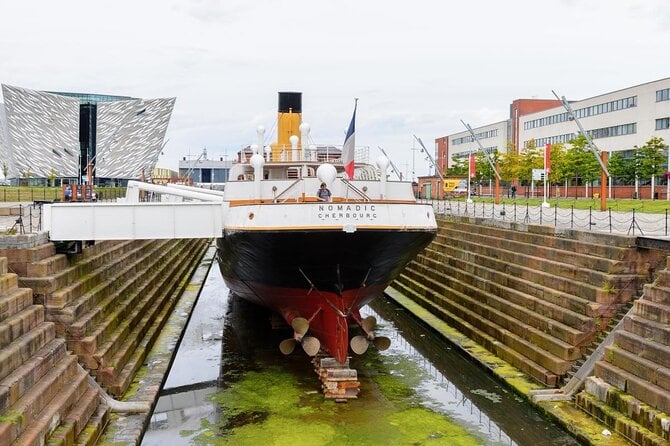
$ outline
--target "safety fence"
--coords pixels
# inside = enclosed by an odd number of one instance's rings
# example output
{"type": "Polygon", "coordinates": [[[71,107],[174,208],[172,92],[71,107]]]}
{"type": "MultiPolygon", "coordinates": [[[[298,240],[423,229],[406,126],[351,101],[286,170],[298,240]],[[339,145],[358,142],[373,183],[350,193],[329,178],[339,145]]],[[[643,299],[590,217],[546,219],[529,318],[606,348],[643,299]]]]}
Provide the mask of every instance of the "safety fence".
{"type": "Polygon", "coordinates": [[[470,202],[459,200],[431,200],[426,202],[432,205],[437,215],[447,215],[474,217],[478,217],[509,222],[537,225],[550,225],[560,228],[566,228],[585,231],[593,231],[632,235],[655,236],[668,236],[670,232],[670,208],[666,208],[663,213],[643,213],[635,210],[627,211],[616,211],[610,208],[605,211],[593,209],[576,209],[572,206],[567,208],[536,206],[528,204],[505,203],[499,204],[483,202],[470,202]]]}

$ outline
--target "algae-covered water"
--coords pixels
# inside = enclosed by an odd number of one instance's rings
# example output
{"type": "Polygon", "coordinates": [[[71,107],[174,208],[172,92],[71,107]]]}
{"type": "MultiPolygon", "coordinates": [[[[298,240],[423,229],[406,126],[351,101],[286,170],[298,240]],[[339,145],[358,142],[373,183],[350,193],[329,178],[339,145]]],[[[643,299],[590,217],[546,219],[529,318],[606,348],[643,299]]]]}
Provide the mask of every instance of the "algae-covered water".
{"type": "Polygon", "coordinates": [[[344,404],[325,400],[320,391],[320,383],[307,357],[300,350],[285,358],[279,351],[277,344],[291,333],[271,329],[269,314],[235,297],[228,296],[217,269],[213,267],[197,306],[168,381],[170,388],[163,391],[142,445],[509,445],[577,445],[576,441],[538,415],[534,410],[393,305],[381,299],[363,312],[377,316],[380,333],[393,339],[392,347],[384,353],[371,349],[364,356],[351,358],[351,367],[358,370],[361,387],[359,398],[344,404]],[[220,345],[218,376],[212,376],[212,350],[220,345]],[[222,337],[215,332],[218,323],[222,328],[222,337]],[[198,376],[202,383],[194,382],[192,376],[198,376]]]}

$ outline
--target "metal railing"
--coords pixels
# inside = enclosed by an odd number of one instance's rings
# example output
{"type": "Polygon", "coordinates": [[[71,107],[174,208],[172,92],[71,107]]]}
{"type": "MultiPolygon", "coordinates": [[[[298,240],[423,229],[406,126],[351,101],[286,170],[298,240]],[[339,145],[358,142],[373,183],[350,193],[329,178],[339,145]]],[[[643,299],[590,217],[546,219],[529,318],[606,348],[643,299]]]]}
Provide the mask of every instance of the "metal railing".
{"type": "Polygon", "coordinates": [[[506,203],[500,204],[481,202],[466,202],[459,200],[423,200],[433,205],[436,215],[452,216],[478,217],[502,221],[534,225],[544,225],[586,231],[603,232],[620,234],[665,237],[670,236],[670,219],[669,212],[670,208],[666,208],[664,213],[658,214],[636,212],[636,210],[628,211],[615,211],[611,209],[604,211],[592,209],[576,209],[572,206],[568,208],[534,206],[527,204],[506,203]]]}

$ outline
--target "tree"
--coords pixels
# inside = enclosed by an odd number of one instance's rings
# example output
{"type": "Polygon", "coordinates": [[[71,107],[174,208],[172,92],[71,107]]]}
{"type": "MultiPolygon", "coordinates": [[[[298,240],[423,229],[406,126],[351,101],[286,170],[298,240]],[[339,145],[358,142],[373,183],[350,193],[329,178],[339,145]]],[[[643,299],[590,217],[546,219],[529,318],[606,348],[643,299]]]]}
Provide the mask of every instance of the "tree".
{"type": "Polygon", "coordinates": [[[535,146],[535,140],[531,140],[525,150],[521,154],[519,170],[519,178],[522,182],[522,184],[530,184],[532,180],[532,173],[533,169],[543,169],[543,155],[541,150],[535,146]]]}
{"type": "Polygon", "coordinates": [[[574,176],[577,184],[580,177],[588,191],[588,185],[600,177],[601,168],[596,156],[588,147],[588,142],[585,136],[581,134],[569,141],[570,147],[566,154],[568,169],[574,176]]]}
{"type": "Polygon", "coordinates": [[[653,137],[641,147],[635,146],[635,169],[639,177],[646,178],[663,174],[666,170],[666,162],[664,153],[668,147],[664,142],[662,138],[657,137],[653,137]]]}
{"type": "Polygon", "coordinates": [[[457,157],[455,156],[451,158],[453,162],[452,167],[448,168],[447,171],[448,176],[467,176],[468,172],[468,157],[457,157]]]}
{"type": "Polygon", "coordinates": [[[499,172],[503,181],[511,182],[519,178],[520,166],[521,155],[516,151],[512,150],[508,150],[505,154],[502,155],[502,159],[499,165],[499,172]]]}
{"type": "Polygon", "coordinates": [[[4,178],[7,178],[9,170],[9,169],[6,163],[4,162],[3,161],[2,167],[2,171],[4,178]]]}
{"type": "Polygon", "coordinates": [[[491,154],[482,152],[481,151],[477,152],[475,156],[476,160],[476,171],[477,175],[476,177],[477,181],[488,180],[495,179],[495,174],[491,165],[487,159],[490,156],[494,165],[500,161],[500,155],[498,151],[494,150],[491,154]]]}
{"type": "Polygon", "coordinates": [[[49,183],[51,187],[55,186],[55,182],[56,174],[54,169],[52,168],[51,168],[48,179],[49,179],[49,183]]]}
{"type": "Polygon", "coordinates": [[[622,152],[619,151],[612,153],[608,160],[608,171],[613,179],[624,184],[632,184],[635,180],[635,168],[634,159],[630,157],[624,157],[622,152]]]}

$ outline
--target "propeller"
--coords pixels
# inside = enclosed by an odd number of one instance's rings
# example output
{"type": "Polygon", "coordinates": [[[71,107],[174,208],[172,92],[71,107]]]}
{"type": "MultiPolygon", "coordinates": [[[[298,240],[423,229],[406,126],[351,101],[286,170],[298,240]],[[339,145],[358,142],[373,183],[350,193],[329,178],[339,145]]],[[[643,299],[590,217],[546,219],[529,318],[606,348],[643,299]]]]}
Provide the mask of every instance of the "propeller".
{"type": "Polygon", "coordinates": [[[376,318],[371,315],[361,320],[361,326],[364,332],[369,333],[371,333],[377,323],[376,318]]]}
{"type": "Polygon", "coordinates": [[[375,346],[379,351],[383,351],[388,349],[389,348],[391,344],[391,340],[387,337],[384,336],[374,337],[373,342],[375,346]]]}
{"type": "Polygon", "coordinates": [[[369,345],[369,342],[366,336],[358,335],[352,338],[350,342],[350,346],[353,352],[358,355],[362,355],[366,352],[369,345]]]}
{"type": "Polygon", "coordinates": [[[295,349],[297,343],[300,343],[303,349],[308,356],[314,356],[320,351],[320,341],[315,337],[309,336],[305,336],[309,329],[309,322],[307,319],[300,317],[296,317],[290,322],[294,332],[293,338],[285,339],[279,344],[279,348],[283,355],[290,355],[295,349]]]}

